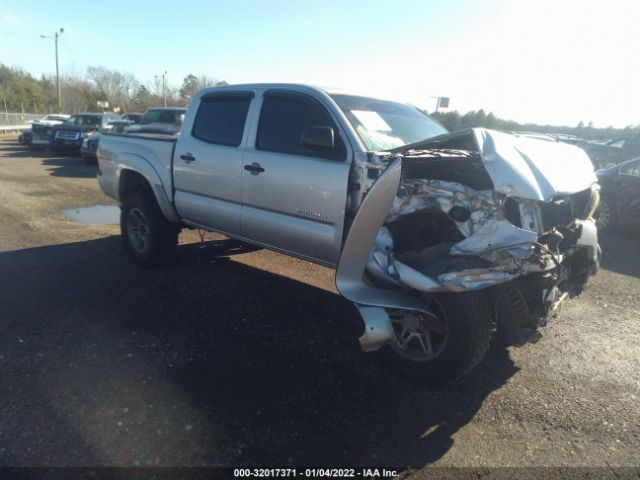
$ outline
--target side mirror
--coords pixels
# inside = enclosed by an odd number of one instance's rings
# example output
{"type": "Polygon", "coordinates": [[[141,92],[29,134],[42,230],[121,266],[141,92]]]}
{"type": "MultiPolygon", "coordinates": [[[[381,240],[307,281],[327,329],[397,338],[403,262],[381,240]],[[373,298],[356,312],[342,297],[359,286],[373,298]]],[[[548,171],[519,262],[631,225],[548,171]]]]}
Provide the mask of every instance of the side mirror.
{"type": "Polygon", "coordinates": [[[333,150],[335,141],[333,128],[326,126],[312,126],[306,128],[300,140],[301,145],[312,150],[324,152],[333,150]]]}

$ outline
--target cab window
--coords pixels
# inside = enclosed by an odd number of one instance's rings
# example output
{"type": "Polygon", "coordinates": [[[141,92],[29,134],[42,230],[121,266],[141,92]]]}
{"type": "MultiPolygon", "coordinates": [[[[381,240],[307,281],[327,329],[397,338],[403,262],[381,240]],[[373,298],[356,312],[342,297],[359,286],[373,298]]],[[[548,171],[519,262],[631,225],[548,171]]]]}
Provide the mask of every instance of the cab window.
{"type": "Polygon", "coordinates": [[[256,143],[256,148],[261,150],[296,155],[329,158],[343,161],[346,157],[346,150],[345,146],[328,114],[319,102],[305,95],[289,93],[274,92],[265,94],[260,115],[256,143]],[[316,127],[323,126],[333,128],[335,147],[333,152],[319,152],[308,148],[301,144],[302,135],[308,127],[316,127]]]}
{"type": "Polygon", "coordinates": [[[241,144],[248,111],[252,98],[252,94],[235,94],[233,95],[217,95],[203,98],[197,112],[192,131],[192,136],[198,139],[209,143],[236,147],[241,144]]]}

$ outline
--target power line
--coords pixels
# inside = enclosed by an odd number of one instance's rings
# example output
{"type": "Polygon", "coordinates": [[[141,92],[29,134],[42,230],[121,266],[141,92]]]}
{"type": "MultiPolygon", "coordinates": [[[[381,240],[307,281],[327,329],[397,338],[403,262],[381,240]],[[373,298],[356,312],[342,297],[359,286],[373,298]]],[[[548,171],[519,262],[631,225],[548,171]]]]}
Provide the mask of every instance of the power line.
{"type": "Polygon", "coordinates": [[[11,36],[16,38],[27,39],[39,39],[39,37],[35,36],[26,36],[9,32],[2,30],[0,30],[0,33],[11,36]]]}
{"type": "Polygon", "coordinates": [[[87,66],[90,66],[89,62],[88,62],[69,47],[66,43],[61,40],[59,40],[60,44],[65,48],[65,50],[72,54],[74,57],[87,66]]]}

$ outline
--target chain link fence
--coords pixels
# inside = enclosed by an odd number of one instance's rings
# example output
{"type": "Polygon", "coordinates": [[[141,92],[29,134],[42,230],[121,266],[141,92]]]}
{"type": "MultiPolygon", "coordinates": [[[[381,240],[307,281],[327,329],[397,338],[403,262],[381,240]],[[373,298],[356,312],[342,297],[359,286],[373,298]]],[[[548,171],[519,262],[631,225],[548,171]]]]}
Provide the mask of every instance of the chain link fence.
{"type": "Polygon", "coordinates": [[[43,117],[43,114],[15,113],[0,112],[0,133],[4,133],[22,130],[28,128],[31,122],[38,120],[43,117]]]}

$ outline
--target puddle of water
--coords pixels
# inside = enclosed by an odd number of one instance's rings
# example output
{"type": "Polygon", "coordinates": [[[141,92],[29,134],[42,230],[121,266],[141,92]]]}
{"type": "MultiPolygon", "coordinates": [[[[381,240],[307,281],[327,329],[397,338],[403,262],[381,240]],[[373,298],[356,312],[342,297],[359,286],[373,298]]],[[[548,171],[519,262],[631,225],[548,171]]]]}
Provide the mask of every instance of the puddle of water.
{"type": "Polygon", "coordinates": [[[120,210],[119,206],[113,205],[95,205],[89,207],[75,208],[62,210],[62,213],[68,217],[76,221],[87,224],[112,225],[117,225],[120,221],[120,210]]]}

